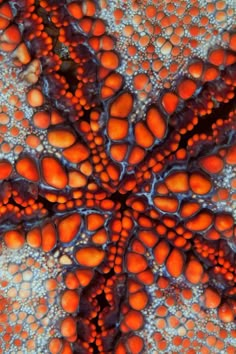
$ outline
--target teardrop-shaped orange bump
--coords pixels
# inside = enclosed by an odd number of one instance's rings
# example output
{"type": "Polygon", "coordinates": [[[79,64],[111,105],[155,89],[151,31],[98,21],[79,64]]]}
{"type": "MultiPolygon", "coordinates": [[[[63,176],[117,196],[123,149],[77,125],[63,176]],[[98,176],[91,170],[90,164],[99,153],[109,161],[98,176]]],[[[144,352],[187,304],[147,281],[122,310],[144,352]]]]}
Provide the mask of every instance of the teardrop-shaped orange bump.
{"type": "Polygon", "coordinates": [[[197,213],[200,209],[200,204],[196,202],[182,202],[181,208],[180,211],[180,216],[184,219],[189,217],[197,213]]]}
{"type": "Polygon", "coordinates": [[[234,224],[234,219],[231,215],[226,213],[221,213],[223,214],[218,214],[215,218],[215,228],[220,232],[228,230],[232,228],[234,224]]]}
{"type": "Polygon", "coordinates": [[[76,138],[75,136],[71,131],[64,129],[55,129],[48,132],[48,134],[47,139],[48,137],[48,141],[52,146],[60,148],[67,148],[74,144],[75,140],[76,142],[76,138]]]}
{"type": "Polygon", "coordinates": [[[152,134],[148,128],[147,128],[145,123],[141,122],[137,122],[134,128],[134,133],[135,139],[137,144],[142,147],[147,148],[151,147],[154,142],[154,138],[152,134]]]}
{"type": "Polygon", "coordinates": [[[28,49],[25,43],[21,42],[18,46],[14,52],[14,58],[18,59],[21,63],[22,64],[26,65],[26,64],[30,63],[31,59],[31,57],[28,49]]]}
{"type": "Polygon", "coordinates": [[[188,176],[186,172],[182,171],[177,171],[173,173],[172,173],[166,177],[165,182],[166,186],[168,187],[169,191],[176,193],[184,193],[188,191],[189,189],[188,176]]]}
{"type": "Polygon", "coordinates": [[[140,239],[145,246],[150,248],[154,247],[157,242],[158,242],[159,238],[157,235],[157,234],[150,230],[140,230],[138,234],[139,239],[140,239]]]}
{"type": "Polygon", "coordinates": [[[77,19],[79,19],[83,18],[83,13],[81,4],[78,4],[78,3],[74,1],[75,2],[72,2],[68,4],[67,5],[67,9],[70,15],[77,19]]]}
{"type": "Polygon", "coordinates": [[[156,107],[152,106],[154,107],[149,108],[146,115],[146,122],[148,127],[152,133],[156,138],[160,140],[164,138],[167,130],[167,126],[165,118],[163,116],[156,107]]]}
{"type": "Polygon", "coordinates": [[[18,249],[22,248],[25,242],[25,238],[22,232],[21,232],[17,230],[8,230],[4,235],[4,241],[7,247],[13,249],[18,249]]]}
{"type": "Polygon", "coordinates": [[[77,291],[73,290],[67,290],[62,294],[61,299],[61,305],[64,311],[65,311],[68,313],[73,313],[77,311],[79,306],[80,298],[77,291]]]}
{"type": "Polygon", "coordinates": [[[55,228],[53,224],[49,222],[44,225],[42,229],[42,248],[44,252],[49,252],[53,249],[56,244],[57,240],[57,237],[55,228]]]}
{"type": "Polygon", "coordinates": [[[133,252],[129,252],[127,255],[126,260],[126,266],[128,271],[132,273],[139,273],[143,271],[147,268],[148,265],[146,260],[145,257],[139,254],[133,252]]]}
{"type": "Polygon", "coordinates": [[[174,277],[178,277],[182,274],[184,265],[185,262],[183,253],[178,249],[176,248],[174,248],[169,255],[166,262],[166,268],[169,274],[174,277]]]}
{"type": "Polygon", "coordinates": [[[188,281],[193,284],[197,284],[201,281],[204,271],[203,267],[199,261],[194,259],[192,260],[191,260],[187,263],[185,271],[185,276],[188,281]]]}
{"type": "Polygon", "coordinates": [[[78,233],[81,223],[81,218],[79,214],[77,212],[66,217],[59,222],[58,226],[58,230],[59,240],[64,243],[68,243],[72,241],[76,236],[78,233]]]}
{"type": "Polygon", "coordinates": [[[62,339],[57,338],[53,338],[49,341],[49,345],[48,346],[50,354],[56,354],[61,353],[62,347],[63,347],[63,343],[62,339]]]}
{"type": "Polygon", "coordinates": [[[202,168],[207,172],[214,174],[216,174],[220,172],[224,168],[224,164],[221,158],[215,155],[210,155],[212,156],[207,156],[200,159],[199,163],[202,168]]]}
{"type": "Polygon", "coordinates": [[[203,72],[203,62],[201,61],[196,61],[192,63],[191,63],[188,68],[188,72],[192,75],[192,77],[199,79],[201,76],[203,72]]]}
{"type": "Polygon", "coordinates": [[[33,117],[33,122],[35,126],[36,127],[40,129],[47,129],[49,127],[50,123],[50,114],[48,112],[44,111],[38,111],[40,112],[36,112],[33,117]]]}
{"type": "Polygon", "coordinates": [[[9,20],[12,19],[13,16],[11,8],[9,4],[5,3],[6,4],[2,4],[0,8],[0,30],[4,30],[8,26],[10,22],[9,20]]]}
{"type": "Polygon", "coordinates": [[[148,302],[148,297],[145,291],[143,290],[141,290],[129,295],[129,303],[131,307],[135,310],[139,310],[140,311],[144,309],[147,306],[148,302]]]}
{"type": "Polygon", "coordinates": [[[230,147],[227,152],[226,157],[226,162],[231,165],[235,165],[236,163],[236,145],[235,145],[231,147],[230,147]]]}
{"type": "Polygon", "coordinates": [[[0,38],[0,49],[1,49],[6,52],[10,52],[14,50],[20,42],[21,40],[21,34],[18,28],[19,27],[14,24],[8,26],[1,35],[0,38]]]}
{"type": "Polygon", "coordinates": [[[34,107],[38,107],[42,105],[43,105],[44,101],[44,97],[41,90],[40,90],[36,88],[31,88],[27,94],[27,100],[30,106],[34,107]]]}
{"type": "Polygon", "coordinates": [[[204,297],[204,304],[207,308],[211,309],[212,307],[213,309],[218,307],[219,306],[221,301],[221,297],[218,292],[218,291],[210,287],[207,287],[204,291],[203,295],[204,297]]]}
{"type": "Polygon", "coordinates": [[[79,143],[75,143],[74,145],[65,149],[62,154],[67,160],[73,163],[79,163],[82,161],[86,160],[89,156],[89,149],[83,144],[79,143]]]}
{"type": "Polygon", "coordinates": [[[211,191],[211,187],[212,189],[212,184],[209,178],[208,178],[201,173],[195,172],[190,175],[189,182],[190,187],[193,192],[200,195],[204,195],[211,191]]]}
{"type": "Polygon", "coordinates": [[[102,245],[106,243],[108,239],[108,235],[106,230],[103,228],[99,230],[92,236],[92,242],[98,245],[102,245]]]}
{"type": "Polygon", "coordinates": [[[160,265],[164,264],[170,251],[170,247],[168,242],[164,240],[161,240],[154,249],[153,252],[154,257],[156,262],[160,265]]]}
{"type": "Polygon", "coordinates": [[[110,152],[111,156],[115,161],[119,162],[123,161],[125,157],[128,150],[128,145],[126,144],[112,144],[110,148],[110,152]]]}
{"type": "Polygon", "coordinates": [[[219,308],[218,309],[218,316],[220,320],[226,323],[228,323],[233,322],[234,318],[234,314],[232,309],[229,305],[229,304],[225,302],[226,303],[221,304],[219,308]]]}
{"type": "Polygon", "coordinates": [[[77,289],[80,285],[80,283],[76,275],[72,272],[68,272],[65,276],[64,281],[65,284],[68,289],[72,290],[77,289]]]}
{"type": "Polygon", "coordinates": [[[135,165],[142,161],[144,158],[146,153],[145,149],[144,149],[139,146],[133,146],[131,149],[128,160],[129,165],[130,164],[135,165]]]}
{"type": "Polygon", "coordinates": [[[12,170],[12,166],[10,162],[6,160],[1,160],[0,163],[0,179],[7,179],[11,174],[12,170]]]}
{"type": "Polygon", "coordinates": [[[133,85],[135,89],[141,91],[139,90],[144,90],[148,83],[149,83],[149,79],[148,75],[144,74],[139,74],[135,75],[135,76],[133,80],[133,85]]]}
{"type": "Polygon", "coordinates": [[[174,113],[177,107],[179,102],[179,98],[175,94],[171,92],[166,92],[162,97],[161,101],[162,105],[167,113],[168,114],[170,115],[174,113]]]}
{"type": "Polygon", "coordinates": [[[127,344],[129,349],[132,354],[138,354],[143,352],[144,347],[144,343],[143,339],[136,335],[133,335],[127,339],[127,344]]]}
{"type": "Polygon", "coordinates": [[[76,259],[80,265],[88,267],[95,267],[101,264],[105,257],[105,253],[103,250],[93,247],[85,247],[82,249],[78,249],[80,250],[76,251],[75,256],[76,259]]]}
{"type": "Polygon", "coordinates": [[[66,317],[66,318],[62,320],[60,330],[63,337],[71,337],[76,334],[76,320],[74,318],[70,317],[66,317]]]}
{"type": "Polygon", "coordinates": [[[77,278],[79,282],[80,286],[84,287],[88,285],[91,281],[93,279],[94,273],[92,270],[88,269],[77,269],[75,272],[77,278]]]}
{"type": "Polygon", "coordinates": [[[141,329],[143,327],[144,321],[143,315],[138,311],[132,310],[130,310],[125,316],[124,320],[126,325],[133,331],[141,329]]]}
{"type": "Polygon", "coordinates": [[[98,229],[102,226],[104,225],[104,223],[105,219],[103,215],[96,213],[91,213],[86,217],[86,221],[87,229],[90,231],[94,231],[98,229]]]}
{"type": "Polygon", "coordinates": [[[129,92],[125,92],[121,94],[116,98],[114,100],[110,105],[110,107],[109,111],[111,116],[118,118],[126,118],[131,112],[133,108],[133,97],[129,92]]]}
{"type": "Polygon", "coordinates": [[[186,223],[186,227],[192,231],[202,231],[206,229],[212,224],[213,218],[212,214],[204,211],[202,212],[201,212],[194,217],[188,221],[186,223]]]}
{"type": "Polygon", "coordinates": [[[17,173],[26,179],[31,180],[29,181],[37,182],[39,179],[39,174],[36,162],[31,157],[25,156],[26,157],[19,158],[16,163],[16,169],[17,173]]]}
{"type": "Polygon", "coordinates": [[[193,80],[189,79],[184,79],[178,86],[178,93],[181,98],[185,100],[189,99],[194,93],[196,91],[197,87],[196,83],[193,80]]]}
{"type": "Polygon", "coordinates": [[[178,200],[176,198],[172,197],[165,197],[159,196],[154,198],[154,202],[155,206],[161,210],[161,211],[166,212],[173,213],[177,211],[179,204],[178,200]]]}
{"type": "Polygon", "coordinates": [[[30,247],[35,248],[39,248],[41,245],[42,239],[41,232],[40,228],[36,227],[32,229],[27,233],[27,235],[26,240],[27,238],[27,243],[28,243],[30,247]]]}
{"type": "Polygon", "coordinates": [[[105,51],[101,54],[100,59],[101,63],[104,68],[111,70],[116,70],[119,65],[120,60],[119,59],[118,55],[112,51],[105,51]]]}
{"type": "Polygon", "coordinates": [[[127,137],[129,128],[129,125],[127,120],[114,118],[110,118],[108,121],[107,126],[107,132],[110,139],[115,140],[121,140],[127,137]]]}
{"type": "Polygon", "coordinates": [[[68,175],[69,179],[68,184],[71,188],[79,188],[84,187],[87,183],[87,177],[83,175],[83,174],[75,170],[73,171],[69,171],[68,175]]]}
{"type": "Polygon", "coordinates": [[[208,61],[212,64],[217,65],[215,66],[219,66],[223,64],[224,64],[225,56],[225,50],[222,48],[219,49],[211,50],[208,56],[208,61]]]}
{"type": "Polygon", "coordinates": [[[53,157],[45,157],[41,160],[42,174],[44,179],[47,184],[55,188],[60,189],[64,189],[67,184],[68,180],[67,175],[63,167],[59,161],[53,157]]]}

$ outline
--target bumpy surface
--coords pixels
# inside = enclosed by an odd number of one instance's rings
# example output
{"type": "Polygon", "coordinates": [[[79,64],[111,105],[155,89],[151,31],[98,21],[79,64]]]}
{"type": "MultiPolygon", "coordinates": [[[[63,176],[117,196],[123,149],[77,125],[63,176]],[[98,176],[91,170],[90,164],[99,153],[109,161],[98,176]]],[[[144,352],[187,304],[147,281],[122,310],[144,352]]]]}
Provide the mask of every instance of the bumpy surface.
{"type": "Polygon", "coordinates": [[[90,0],[71,1],[61,0],[0,0],[0,233],[0,353],[102,354],[175,353],[219,353],[236,354],[236,108],[235,104],[236,56],[235,1],[222,1],[90,0]]]}

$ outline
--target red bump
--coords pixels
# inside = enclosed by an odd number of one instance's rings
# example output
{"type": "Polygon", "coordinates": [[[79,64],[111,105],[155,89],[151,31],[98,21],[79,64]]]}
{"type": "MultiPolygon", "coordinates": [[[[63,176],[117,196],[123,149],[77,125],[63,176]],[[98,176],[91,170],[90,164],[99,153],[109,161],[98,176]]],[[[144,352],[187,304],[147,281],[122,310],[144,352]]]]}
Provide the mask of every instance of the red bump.
{"type": "Polygon", "coordinates": [[[0,163],[0,179],[6,179],[11,175],[12,171],[12,167],[11,163],[6,160],[1,160],[0,163]]]}
{"type": "Polygon", "coordinates": [[[209,155],[211,156],[207,156],[200,159],[199,163],[200,165],[206,172],[214,174],[221,172],[224,167],[224,164],[221,158],[216,155],[209,155]]]}
{"type": "Polygon", "coordinates": [[[179,249],[175,248],[174,248],[169,255],[166,262],[166,268],[169,274],[173,277],[179,277],[182,273],[184,265],[184,256],[182,252],[179,249]]]}
{"type": "Polygon", "coordinates": [[[17,160],[16,165],[16,169],[17,173],[26,179],[31,180],[29,181],[37,182],[39,179],[39,174],[36,162],[30,157],[28,155],[17,160]]]}
{"type": "Polygon", "coordinates": [[[197,87],[196,83],[192,80],[188,79],[184,79],[178,86],[178,93],[181,98],[185,100],[189,99],[193,95],[197,88],[197,87]]]}
{"type": "Polygon", "coordinates": [[[178,193],[185,193],[188,191],[189,187],[188,180],[188,176],[186,172],[182,171],[177,171],[173,173],[172,173],[166,177],[165,182],[166,185],[171,192],[178,193]]]}
{"type": "Polygon", "coordinates": [[[144,256],[131,252],[129,252],[126,258],[126,262],[127,270],[132,273],[139,273],[143,271],[147,268],[147,262],[144,256]]]}
{"type": "Polygon", "coordinates": [[[116,98],[113,101],[110,105],[109,111],[111,116],[119,118],[125,118],[131,113],[133,106],[133,97],[129,92],[125,92],[121,94],[116,98]]]}
{"type": "Polygon", "coordinates": [[[170,115],[174,113],[177,108],[179,101],[178,97],[173,93],[171,92],[166,92],[162,97],[161,101],[162,105],[167,113],[170,115]]]}
{"type": "Polygon", "coordinates": [[[143,122],[137,122],[134,128],[134,134],[137,145],[138,145],[144,148],[150,148],[154,142],[154,138],[151,132],[150,131],[143,122]]]}
{"type": "Polygon", "coordinates": [[[231,165],[235,165],[236,163],[236,145],[235,145],[231,147],[230,147],[227,152],[226,157],[225,159],[227,163],[231,165]]]}
{"type": "Polygon", "coordinates": [[[107,132],[110,139],[115,140],[121,140],[126,138],[128,134],[129,125],[127,120],[112,118],[111,117],[108,121],[107,126],[107,132]]]}
{"type": "Polygon", "coordinates": [[[64,243],[67,243],[73,241],[76,236],[79,230],[81,223],[81,218],[79,214],[77,212],[66,217],[61,220],[60,221],[58,225],[58,230],[59,240],[64,243]]]}
{"type": "Polygon", "coordinates": [[[193,284],[197,284],[201,281],[204,271],[203,267],[199,261],[194,259],[192,260],[191,260],[187,263],[185,271],[185,276],[188,281],[193,284]]]}
{"type": "Polygon", "coordinates": [[[11,231],[7,231],[4,235],[4,240],[7,247],[13,249],[18,249],[22,248],[25,242],[25,240],[24,236],[21,231],[15,230],[9,230],[11,231]]]}
{"type": "Polygon", "coordinates": [[[167,130],[167,126],[165,118],[162,115],[156,107],[152,107],[148,109],[146,116],[146,122],[148,127],[152,133],[156,138],[160,140],[164,138],[167,130]]]}
{"type": "Polygon", "coordinates": [[[234,224],[234,220],[233,217],[229,214],[224,213],[217,215],[215,218],[215,228],[220,232],[222,232],[228,230],[232,228],[234,224]]]}
{"type": "Polygon", "coordinates": [[[178,209],[179,203],[177,199],[173,197],[165,197],[159,196],[154,198],[154,203],[157,208],[164,212],[175,213],[178,209]]]}
{"type": "Polygon", "coordinates": [[[212,214],[211,214],[207,212],[203,211],[201,212],[187,222],[186,221],[186,226],[189,230],[194,231],[202,231],[206,229],[212,224],[213,218],[212,214]]]}
{"type": "Polygon", "coordinates": [[[47,184],[57,189],[62,189],[63,187],[64,189],[67,184],[68,180],[67,175],[63,167],[59,161],[53,157],[44,157],[41,161],[42,174],[44,179],[47,184]]]}

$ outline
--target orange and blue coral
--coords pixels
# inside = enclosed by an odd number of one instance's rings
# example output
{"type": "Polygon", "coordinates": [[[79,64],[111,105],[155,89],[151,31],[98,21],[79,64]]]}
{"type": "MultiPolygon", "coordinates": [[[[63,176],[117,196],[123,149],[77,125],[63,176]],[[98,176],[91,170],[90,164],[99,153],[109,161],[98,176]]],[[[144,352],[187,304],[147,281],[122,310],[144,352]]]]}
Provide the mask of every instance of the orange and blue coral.
{"type": "Polygon", "coordinates": [[[0,353],[65,354],[143,354],[167,353],[206,354],[217,353],[236,354],[236,111],[235,98],[236,76],[236,6],[234,0],[120,0],[7,0],[0,0],[0,232],[0,353]]]}

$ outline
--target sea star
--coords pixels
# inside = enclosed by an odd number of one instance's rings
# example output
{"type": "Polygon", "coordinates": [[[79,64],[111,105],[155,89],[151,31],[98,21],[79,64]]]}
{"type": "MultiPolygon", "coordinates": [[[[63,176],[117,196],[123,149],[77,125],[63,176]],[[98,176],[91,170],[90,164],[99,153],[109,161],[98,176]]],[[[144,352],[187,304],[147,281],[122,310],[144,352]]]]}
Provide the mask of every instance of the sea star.
{"type": "Polygon", "coordinates": [[[236,109],[235,105],[236,59],[235,1],[189,1],[126,0],[120,1],[10,0],[0,2],[0,180],[1,184],[0,201],[1,235],[0,268],[0,353],[107,354],[170,353],[236,353],[236,226],[236,109]]]}

